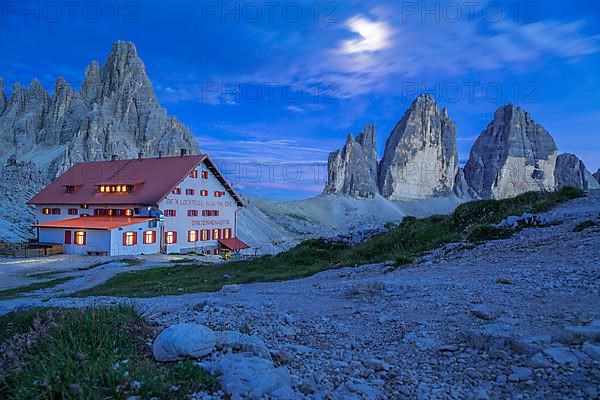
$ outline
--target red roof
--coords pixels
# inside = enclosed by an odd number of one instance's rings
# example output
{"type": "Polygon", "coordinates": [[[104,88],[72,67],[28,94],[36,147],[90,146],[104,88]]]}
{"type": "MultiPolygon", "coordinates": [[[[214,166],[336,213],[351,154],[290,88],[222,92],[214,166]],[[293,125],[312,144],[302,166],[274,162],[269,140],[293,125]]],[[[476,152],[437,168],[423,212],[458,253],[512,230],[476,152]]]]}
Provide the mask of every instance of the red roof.
{"type": "Polygon", "coordinates": [[[35,225],[36,227],[45,228],[55,228],[78,229],[105,230],[109,230],[154,220],[154,218],[142,217],[99,217],[91,216],[89,217],[80,217],[71,219],[56,221],[35,225]]]}
{"type": "Polygon", "coordinates": [[[239,206],[243,205],[241,198],[217,169],[215,165],[205,154],[175,157],[147,158],[127,160],[99,161],[75,164],[68,170],[30,200],[27,204],[102,204],[157,205],[196,167],[203,161],[208,169],[215,174],[225,188],[234,198],[239,206]],[[111,184],[134,185],[132,193],[98,193],[98,186],[111,184]],[[66,192],[65,186],[75,186],[73,194],[66,192]]]}
{"type": "Polygon", "coordinates": [[[251,247],[244,242],[236,238],[231,238],[229,239],[218,239],[218,243],[229,249],[234,251],[249,248],[251,247]]]}

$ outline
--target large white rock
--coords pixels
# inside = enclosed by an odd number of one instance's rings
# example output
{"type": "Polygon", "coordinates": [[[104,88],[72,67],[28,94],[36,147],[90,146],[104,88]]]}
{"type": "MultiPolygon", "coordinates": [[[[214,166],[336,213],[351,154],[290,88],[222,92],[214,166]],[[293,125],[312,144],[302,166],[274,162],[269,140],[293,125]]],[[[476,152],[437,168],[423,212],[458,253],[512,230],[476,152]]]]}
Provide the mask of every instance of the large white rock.
{"type": "Polygon", "coordinates": [[[218,377],[219,382],[223,391],[230,396],[232,400],[248,399],[255,400],[269,399],[276,400],[290,400],[299,398],[298,394],[293,391],[291,384],[291,376],[285,367],[275,367],[272,362],[264,358],[251,355],[247,353],[232,353],[223,356],[215,361],[203,363],[203,367],[218,377]]]}
{"type": "Polygon", "coordinates": [[[161,362],[174,361],[192,358],[200,358],[211,353],[215,347],[216,341],[216,335],[211,329],[199,324],[184,323],[169,327],[161,332],[153,344],[153,354],[156,360],[161,362]]]}

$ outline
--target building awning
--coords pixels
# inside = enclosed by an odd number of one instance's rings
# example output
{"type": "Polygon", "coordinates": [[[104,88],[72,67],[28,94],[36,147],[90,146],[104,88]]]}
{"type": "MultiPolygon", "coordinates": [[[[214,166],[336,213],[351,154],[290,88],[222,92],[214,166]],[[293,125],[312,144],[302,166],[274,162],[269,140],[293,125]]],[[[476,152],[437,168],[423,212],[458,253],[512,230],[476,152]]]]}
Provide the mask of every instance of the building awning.
{"type": "Polygon", "coordinates": [[[218,242],[220,245],[232,251],[240,250],[249,248],[251,247],[244,242],[236,238],[231,238],[229,239],[219,239],[218,242]]]}
{"type": "Polygon", "coordinates": [[[106,217],[88,216],[44,223],[35,225],[35,227],[42,228],[52,228],[75,229],[106,230],[110,230],[126,226],[137,224],[154,220],[154,218],[142,217],[106,217]]]}

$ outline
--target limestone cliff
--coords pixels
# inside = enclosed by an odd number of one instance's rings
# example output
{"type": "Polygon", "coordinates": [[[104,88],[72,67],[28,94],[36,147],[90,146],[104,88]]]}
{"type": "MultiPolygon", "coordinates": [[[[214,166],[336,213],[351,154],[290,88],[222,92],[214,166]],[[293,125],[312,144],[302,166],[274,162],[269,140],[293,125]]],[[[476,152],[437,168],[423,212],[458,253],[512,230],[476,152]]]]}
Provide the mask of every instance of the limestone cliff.
{"type": "Polygon", "coordinates": [[[565,153],[565,154],[558,155],[554,174],[557,189],[567,186],[571,186],[586,190],[593,189],[600,189],[600,185],[593,175],[587,169],[582,161],[574,154],[565,153]]]}

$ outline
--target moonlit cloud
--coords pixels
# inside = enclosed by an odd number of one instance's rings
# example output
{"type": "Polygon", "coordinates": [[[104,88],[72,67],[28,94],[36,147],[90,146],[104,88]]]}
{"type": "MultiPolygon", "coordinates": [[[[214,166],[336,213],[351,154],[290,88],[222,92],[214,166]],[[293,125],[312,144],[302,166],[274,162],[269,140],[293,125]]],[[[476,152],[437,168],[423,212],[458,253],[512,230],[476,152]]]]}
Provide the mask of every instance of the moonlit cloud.
{"type": "Polygon", "coordinates": [[[349,54],[369,52],[373,52],[387,48],[390,44],[390,37],[393,33],[387,23],[380,21],[373,21],[361,16],[355,16],[347,21],[345,25],[349,30],[359,35],[358,39],[347,40],[342,43],[341,51],[349,54]]]}

